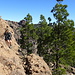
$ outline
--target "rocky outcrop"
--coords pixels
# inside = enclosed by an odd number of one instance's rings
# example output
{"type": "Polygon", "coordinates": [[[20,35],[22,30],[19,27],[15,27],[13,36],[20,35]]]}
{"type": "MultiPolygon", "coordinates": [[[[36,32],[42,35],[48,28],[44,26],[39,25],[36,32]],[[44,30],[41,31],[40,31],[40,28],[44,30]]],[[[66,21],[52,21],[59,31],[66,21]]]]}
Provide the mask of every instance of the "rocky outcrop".
{"type": "Polygon", "coordinates": [[[22,61],[21,60],[17,54],[18,54],[18,48],[19,46],[16,41],[14,37],[14,32],[12,28],[8,25],[8,22],[2,19],[0,19],[0,75],[26,75],[24,69],[22,65],[22,61]],[[8,26],[8,28],[12,34],[12,48],[10,49],[7,45],[4,39],[4,34],[6,28],[7,28],[8,26]]]}
{"type": "Polygon", "coordinates": [[[45,62],[42,57],[38,57],[40,56],[34,54],[30,54],[30,55],[26,57],[26,62],[25,66],[27,67],[25,67],[26,73],[28,75],[52,75],[51,71],[48,66],[45,62]]]}

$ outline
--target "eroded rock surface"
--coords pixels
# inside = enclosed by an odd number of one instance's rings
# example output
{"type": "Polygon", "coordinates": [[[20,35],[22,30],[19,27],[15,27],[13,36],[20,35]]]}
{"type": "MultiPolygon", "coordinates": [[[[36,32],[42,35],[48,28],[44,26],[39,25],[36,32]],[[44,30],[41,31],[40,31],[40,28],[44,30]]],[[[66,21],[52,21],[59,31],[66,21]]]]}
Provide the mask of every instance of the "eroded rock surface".
{"type": "Polygon", "coordinates": [[[52,75],[51,72],[51,71],[48,66],[43,59],[44,58],[38,57],[40,56],[33,54],[29,54],[31,55],[27,56],[26,61],[26,74],[31,75],[52,75]]]}
{"type": "Polygon", "coordinates": [[[17,51],[19,46],[16,41],[14,37],[14,32],[12,28],[8,25],[7,21],[6,21],[2,19],[0,19],[0,75],[26,75],[24,71],[24,69],[22,65],[22,63],[18,55],[17,56],[18,52],[19,51],[17,51]],[[8,26],[8,28],[12,34],[12,48],[10,49],[7,45],[4,39],[4,34],[6,28],[7,28],[8,26]]]}

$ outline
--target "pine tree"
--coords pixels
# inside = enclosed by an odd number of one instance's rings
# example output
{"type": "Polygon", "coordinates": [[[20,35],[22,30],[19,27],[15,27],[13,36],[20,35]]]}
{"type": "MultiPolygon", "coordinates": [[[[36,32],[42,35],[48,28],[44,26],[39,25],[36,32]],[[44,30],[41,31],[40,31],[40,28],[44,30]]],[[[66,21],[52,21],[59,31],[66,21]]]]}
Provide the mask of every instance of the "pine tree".
{"type": "MultiPolygon", "coordinates": [[[[56,7],[52,7],[54,8],[50,11],[52,12],[54,17],[56,20],[56,21],[53,25],[53,27],[51,35],[53,37],[52,46],[51,44],[52,48],[52,57],[50,58],[53,58],[53,62],[54,61],[56,65],[55,64],[56,68],[57,69],[61,66],[58,65],[61,63],[62,64],[66,64],[71,65],[73,61],[73,56],[75,56],[75,55],[74,51],[75,53],[74,48],[75,50],[74,43],[75,43],[73,39],[74,24],[73,20],[71,20],[67,19],[67,17],[69,14],[66,9],[67,7],[67,5],[63,5],[59,3],[58,3],[54,6],[56,7]]],[[[56,71],[56,75],[60,75],[58,74],[57,74],[59,70],[57,70],[56,71]]]]}
{"type": "Polygon", "coordinates": [[[21,31],[21,38],[20,42],[21,44],[21,48],[27,50],[27,52],[28,54],[32,53],[33,48],[32,50],[33,43],[36,38],[37,40],[37,36],[35,31],[34,24],[32,22],[32,16],[28,13],[26,17],[23,19],[26,21],[25,25],[23,25],[20,31],[21,31]],[[33,39],[34,39],[34,40],[33,40],[33,39]]]}
{"type": "Polygon", "coordinates": [[[51,27],[49,26],[48,25],[44,16],[42,15],[40,15],[40,22],[39,20],[40,27],[37,28],[38,40],[37,39],[38,44],[38,48],[37,46],[38,50],[38,53],[41,57],[42,55],[45,60],[46,62],[47,60],[48,56],[47,58],[48,48],[49,48],[48,45],[48,41],[47,40],[49,36],[50,38],[51,27]]]}

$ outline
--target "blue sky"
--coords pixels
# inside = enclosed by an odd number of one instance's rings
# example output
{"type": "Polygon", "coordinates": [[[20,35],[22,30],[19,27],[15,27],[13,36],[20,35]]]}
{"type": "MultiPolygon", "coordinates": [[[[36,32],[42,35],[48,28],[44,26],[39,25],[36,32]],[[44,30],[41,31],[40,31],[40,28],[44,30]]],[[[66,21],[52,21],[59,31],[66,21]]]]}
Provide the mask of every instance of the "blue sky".
{"type": "MultiPolygon", "coordinates": [[[[41,14],[44,15],[48,23],[47,17],[48,18],[49,17],[53,18],[52,19],[53,22],[54,20],[52,13],[50,12],[51,10],[55,5],[57,3],[56,0],[0,0],[0,17],[1,15],[3,19],[6,20],[17,21],[18,22],[23,19],[25,18],[23,17],[27,17],[26,16],[29,12],[30,14],[33,18],[33,23],[38,23],[40,20],[40,16],[41,14]]],[[[69,14],[69,17],[67,18],[74,20],[75,22],[75,9],[74,11],[75,4],[75,0],[65,0],[61,3],[63,4],[67,4],[68,5],[67,10],[69,14]]]]}

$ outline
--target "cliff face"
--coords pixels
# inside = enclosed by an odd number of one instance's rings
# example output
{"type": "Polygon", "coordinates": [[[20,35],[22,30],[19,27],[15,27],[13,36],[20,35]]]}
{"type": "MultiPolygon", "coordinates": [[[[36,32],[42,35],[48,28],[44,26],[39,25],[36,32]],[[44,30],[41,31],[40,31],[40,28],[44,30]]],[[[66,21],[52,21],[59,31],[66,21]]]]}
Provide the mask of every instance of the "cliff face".
{"type": "Polygon", "coordinates": [[[14,37],[14,32],[12,28],[8,25],[8,22],[2,19],[0,19],[0,75],[25,75],[24,69],[23,68],[22,63],[18,55],[17,56],[18,52],[19,51],[17,51],[19,46],[16,41],[14,37]],[[10,49],[7,45],[4,39],[4,33],[7,26],[8,28],[12,34],[12,48],[10,49]]]}

